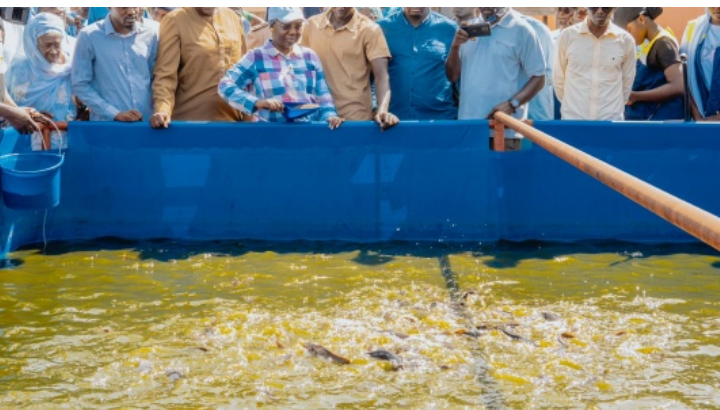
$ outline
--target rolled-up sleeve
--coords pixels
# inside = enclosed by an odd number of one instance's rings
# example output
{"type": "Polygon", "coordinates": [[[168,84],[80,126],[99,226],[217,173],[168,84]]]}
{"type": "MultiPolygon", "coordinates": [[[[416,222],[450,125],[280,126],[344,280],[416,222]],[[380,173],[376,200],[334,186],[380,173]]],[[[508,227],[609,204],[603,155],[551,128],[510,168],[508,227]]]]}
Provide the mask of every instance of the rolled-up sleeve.
{"type": "Polygon", "coordinates": [[[93,62],[95,57],[94,46],[89,36],[85,31],[81,31],[78,37],[72,63],[71,78],[73,94],[78,98],[98,116],[111,120],[116,117],[120,110],[103,98],[100,95],[91,85],[94,75],[93,62]]]}
{"type": "Polygon", "coordinates": [[[218,86],[219,95],[232,107],[252,115],[255,110],[255,103],[260,99],[246,91],[246,87],[254,82],[258,75],[255,65],[255,60],[254,53],[250,52],[243,57],[236,65],[231,68],[221,80],[218,86]]]}
{"type": "Polygon", "coordinates": [[[173,16],[171,15],[165,17],[160,27],[159,39],[157,49],[157,56],[153,72],[154,76],[153,87],[153,96],[155,112],[164,112],[172,115],[175,102],[175,97],[178,81],[178,74],[181,58],[181,45],[179,27],[173,16]]]}

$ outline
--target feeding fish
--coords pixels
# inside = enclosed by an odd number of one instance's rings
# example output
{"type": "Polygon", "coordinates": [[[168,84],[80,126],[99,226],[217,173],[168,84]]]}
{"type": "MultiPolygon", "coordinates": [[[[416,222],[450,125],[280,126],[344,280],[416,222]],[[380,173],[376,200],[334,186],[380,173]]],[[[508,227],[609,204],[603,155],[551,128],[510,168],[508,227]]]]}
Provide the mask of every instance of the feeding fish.
{"type": "Polygon", "coordinates": [[[556,321],[560,320],[560,317],[558,315],[548,312],[542,312],[541,314],[544,319],[548,321],[556,321]]]}
{"type": "Polygon", "coordinates": [[[380,349],[372,351],[366,353],[367,355],[376,359],[381,360],[393,362],[400,362],[403,360],[399,356],[395,354],[384,349],[380,349]]]}
{"type": "Polygon", "coordinates": [[[523,336],[507,330],[506,328],[502,327],[497,330],[499,330],[503,333],[509,337],[514,340],[522,341],[533,344],[535,343],[531,340],[523,336]]]}
{"type": "Polygon", "coordinates": [[[330,351],[324,347],[320,345],[311,343],[307,343],[303,346],[314,356],[324,358],[333,362],[344,365],[349,364],[350,360],[334,353],[330,351]]]}
{"type": "Polygon", "coordinates": [[[462,335],[474,338],[477,338],[485,334],[476,330],[471,330],[461,329],[459,330],[454,332],[454,334],[458,335],[462,335]]]}
{"type": "Polygon", "coordinates": [[[182,378],[185,378],[185,375],[180,372],[176,370],[167,370],[165,374],[171,382],[175,382],[182,378]]]}

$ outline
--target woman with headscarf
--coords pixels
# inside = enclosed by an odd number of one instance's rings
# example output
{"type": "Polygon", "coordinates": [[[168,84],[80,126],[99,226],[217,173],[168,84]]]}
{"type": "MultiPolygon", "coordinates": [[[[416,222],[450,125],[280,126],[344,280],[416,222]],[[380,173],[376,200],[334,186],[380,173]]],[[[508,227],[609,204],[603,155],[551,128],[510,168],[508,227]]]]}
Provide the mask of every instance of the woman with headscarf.
{"type": "Polygon", "coordinates": [[[637,53],[636,73],[630,98],[625,108],[625,120],[678,120],[684,118],[683,102],[684,86],[683,76],[678,44],[673,34],[668,30],[663,28],[655,21],[663,12],[663,7],[629,7],[617,9],[613,18],[613,22],[630,33],[641,50],[637,53]]]}
{"type": "MultiPolygon", "coordinates": [[[[62,46],[66,40],[65,27],[64,22],[57,16],[47,13],[40,13],[29,21],[24,32],[23,43],[25,57],[13,61],[6,79],[6,85],[10,95],[17,105],[31,107],[58,121],[69,121],[75,119],[77,111],[72,96],[70,79],[72,50],[67,50],[62,46]]],[[[63,136],[52,132],[51,137],[53,147],[57,147],[62,142],[63,136]]],[[[33,138],[33,149],[39,149],[40,142],[33,138]]]]}
{"type": "Polygon", "coordinates": [[[720,7],[708,7],[706,14],[687,24],[680,51],[688,55],[688,86],[692,98],[691,106],[694,118],[699,121],[720,121],[720,54],[718,50],[720,46],[720,7]]]}

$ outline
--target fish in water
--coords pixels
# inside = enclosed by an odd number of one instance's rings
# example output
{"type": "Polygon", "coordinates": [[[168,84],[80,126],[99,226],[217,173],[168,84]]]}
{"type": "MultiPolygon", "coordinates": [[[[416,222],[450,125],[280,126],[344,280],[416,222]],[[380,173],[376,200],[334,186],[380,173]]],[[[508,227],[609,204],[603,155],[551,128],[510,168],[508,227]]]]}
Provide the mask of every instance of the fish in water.
{"type": "Polygon", "coordinates": [[[560,317],[558,315],[548,312],[543,312],[541,313],[543,318],[548,321],[555,321],[560,320],[560,317]]]}
{"type": "Polygon", "coordinates": [[[563,335],[558,335],[556,338],[556,339],[560,345],[561,343],[561,345],[566,348],[568,347],[568,343],[566,342],[562,336],[563,335]]]}
{"type": "Polygon", "coordinates": [[[462,335],[474,338],[478,338],[484,335],[485,334],[476,330],[471,330],[461,329],[454,332],[455,335],[462,335]]]}
{"type": "Polygon", "coordinates": [[[392,370],[396,371],[404,368],[403,361],[401,357],[395,354],[384,349],[380,349],[372,351],[365,353],[373,358],[380,360],[387,361],[392,365],[392,370]]]}
{"type": "Polygon", "coordinates": [[[462,294],[461,299],[466,300],[472,295],[478,295],[478,293],[476,290],[472,289],[467,291],[462,294]]]}
{"type": "Polygon", "coordinates": [[[303,346],[314,356],[324,358],[336,363],[345,365],[350,363],[350,360],[339,355],[335,354],[324,347],[320,345],[311,343],[307,343],[303,346]]]}
{"type": "Polygon", "coordinates": [[[185,378],[185,375],[180,372],[176,370],[167,370],[165,374],[171,382],[175,382],[182,378],[185,378]]]}
{"type": "Polygon", "coordinates": [[[380,333],[386,333],[391,335],[397,338],[401,339],[405,339],[409,338],[409,335],[408,334],[392,330],[381,330],[380,333]]]}
{"type": "Polygon", "coordinates": [[[400,339],[405,339],[409,338],[409,335],[401,332],[393,331],[388,331],[388,333],[400,339]]]}
{"type": "Polygon", "coordinates": [[[515,333],[508,331],[506,328],[502,327],[497,330],[499,330],[509,337],[514,340],[522,341],[533,344],[535,343],[531,340],[525,337],[515,333]]]}
{"type": "Polygon", "coordinates": [[[476,326],[477,330],[491,330],[496,329],[498,330],[502,328],[513,327],[518,327],[521,325],[518,323],[511,322],[507,323],[498,322],[496,323],[483,323],[476,326]]]}
{"type": "Polygon", "coordinates": [[[380,349],[372,351],[365,353],[369,356],[376,359],[381,360],[393,362],[400,362],[403,360],[399,356],[395,354],[384,349],[380,349]]]}

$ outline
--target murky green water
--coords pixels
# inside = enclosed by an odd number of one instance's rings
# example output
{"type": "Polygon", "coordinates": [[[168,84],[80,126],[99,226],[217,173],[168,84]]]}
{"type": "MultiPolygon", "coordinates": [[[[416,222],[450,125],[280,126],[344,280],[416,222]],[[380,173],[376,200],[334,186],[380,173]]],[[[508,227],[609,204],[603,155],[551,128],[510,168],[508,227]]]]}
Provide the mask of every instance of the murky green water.
{"type": "Polygon", "coordinates": [[[702,246],[647,246],[617,243],[584,245],[516,244],[438,246],[430,244],[353,245],[320,243],[239,243],[107,242],[51,244],[44,254],[36,249],[15,252],[0,274],[0,408],[70,409],[137,408],[272,408],[307,409],[330,408],[518,408],[676,409],[720,407],[720,255],[702,246]],[[310,355],[302,345],[316,342],[352,362],[344,366],[310,355]],[[380,347],[401,356],[400,364],[372,359],[365,353],[380,347]]]}

